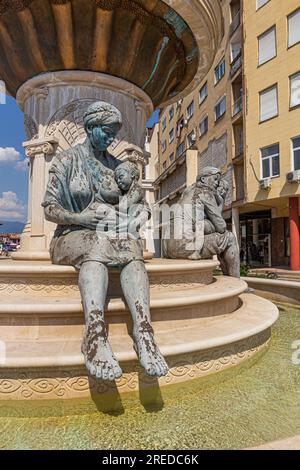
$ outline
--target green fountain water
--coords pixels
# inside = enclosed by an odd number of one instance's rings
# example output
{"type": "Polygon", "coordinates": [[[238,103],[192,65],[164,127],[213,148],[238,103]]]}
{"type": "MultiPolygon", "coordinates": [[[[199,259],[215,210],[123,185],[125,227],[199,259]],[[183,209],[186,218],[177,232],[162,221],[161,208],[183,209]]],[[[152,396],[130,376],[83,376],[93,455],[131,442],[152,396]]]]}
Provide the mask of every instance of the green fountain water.
{"type": "Polygon", "coordinates": [[[197,380],[136,395],[113,396],[111,402],[103,404],[83,401],[35,402],[25,406],[19,403],[0,403],[0,425],[1,435],[0,448],[7,449],[196,449],[245,448],[300,434],[300,366],[292,364],[292,343],[300,337],[300,309],[280,306],[281,316],[274,328],[270,348],[253,362],[225,373],[217,375],[205,380],[197,380]]]}

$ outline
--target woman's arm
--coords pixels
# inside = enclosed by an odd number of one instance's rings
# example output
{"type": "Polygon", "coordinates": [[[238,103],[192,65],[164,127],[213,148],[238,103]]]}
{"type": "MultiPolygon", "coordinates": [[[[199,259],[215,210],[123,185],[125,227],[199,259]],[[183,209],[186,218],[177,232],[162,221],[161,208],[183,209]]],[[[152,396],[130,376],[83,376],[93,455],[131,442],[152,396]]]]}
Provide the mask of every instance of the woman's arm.
{"type": "Polygon", "coordinates": [[[78,223],[78,214],[69,211],[63,208],[57,203],[53,202],[45,206],[44,203],[42,204],[44,207],[45,219],[54,223],[64,225],[77,225],[78,223]]]}
{"type": "Polygon", "coordinates": [[[88,210],[78,213],[65,209],[64,205],[71,206],[71,202],[67,203],[69,196],[66,190],[68,183],[65,177],[66,169],[62,167],[62,163],[57,159],[56,159],[50,170],[48,183],[43,204],[46,221],[47,220],[60,225],[79,225],[94,230],[96,229],[99,222],[105,215],[105,209],[99,208],[97,211],[93,210],[88,210]]]}

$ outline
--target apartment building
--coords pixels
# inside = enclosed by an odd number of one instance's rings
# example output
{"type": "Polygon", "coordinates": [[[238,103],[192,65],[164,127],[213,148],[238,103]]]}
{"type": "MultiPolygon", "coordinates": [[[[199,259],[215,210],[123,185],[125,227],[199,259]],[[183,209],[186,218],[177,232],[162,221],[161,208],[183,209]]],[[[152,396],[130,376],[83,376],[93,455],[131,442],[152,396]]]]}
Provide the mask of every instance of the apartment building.
{"type": "Polygon", "coordinates": [[[159,130],[159,176],[155,183],[158,202],[172,202],[178,198],[186,186],[194,182],[197,174],[205,165],[213,165],[219,167],[230,185],[224,215],[239,241],[242,262],[254,266],[291,265],[293,269],[298,269],[300,259],[298,206],[300,171],[300,4],[299,0],[223,0],[224,33],[222,42],[211,69],[197,90],[177,103],[169,106],[161,112],[159,130]]]}
{"type": "Polygon", "coordinates": [[[245,160],[247,191],[246,204],[241,207],[240,216],[242,227],[242,244],[263,247],[264,264],[290,266],[294,269],[299,269],[299,244],[300,144],[300,0],[254,0],[244,2],[244,27],[246,32],[244,46],[244,68],[247,103],[245,118],[246,151],[245,160]]]}

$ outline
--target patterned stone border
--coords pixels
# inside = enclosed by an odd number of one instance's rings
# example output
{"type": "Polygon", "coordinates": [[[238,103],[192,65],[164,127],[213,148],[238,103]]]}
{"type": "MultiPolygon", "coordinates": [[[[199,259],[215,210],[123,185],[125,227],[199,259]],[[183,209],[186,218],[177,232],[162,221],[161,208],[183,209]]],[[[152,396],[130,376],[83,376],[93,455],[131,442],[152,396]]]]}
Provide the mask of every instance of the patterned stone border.
{"type": "Polygon", "coordinates": [[[223,371],[231,367],[236,366],[249,359],[269,345],[271,334],[270,328],[260,333],[241,341],[217,348],[190,354],[184,354],[167,358],[170,368],[168,375],[158,380],[146,376],[137,363],[128,363],[122,364],[123,376],[115,382],[97,381],[88,377],[84,369],[80,367],[76,368],[64,368],[57,370],[53,368],[39,369],[22,369],[0,370],[0,400],[22,400],[72,398],[82,398],[112,393],[116,391],[120,393],[131,392],[157,385],[164,386],[187,381],[223,371]]]}

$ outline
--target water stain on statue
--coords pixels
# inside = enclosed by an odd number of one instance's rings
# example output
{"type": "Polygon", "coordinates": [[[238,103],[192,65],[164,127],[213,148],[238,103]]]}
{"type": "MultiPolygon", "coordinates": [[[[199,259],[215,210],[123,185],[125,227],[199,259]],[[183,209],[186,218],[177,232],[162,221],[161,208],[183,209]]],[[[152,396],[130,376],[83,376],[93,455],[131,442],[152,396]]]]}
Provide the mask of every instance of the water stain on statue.
{"type": "Polygon", "coordinates": [[[136,300],[135,305],[136,309],[140,317],[140,318],[144,318],[144,312],[143,307],[138,300],[137,302],[136,300]]]}

